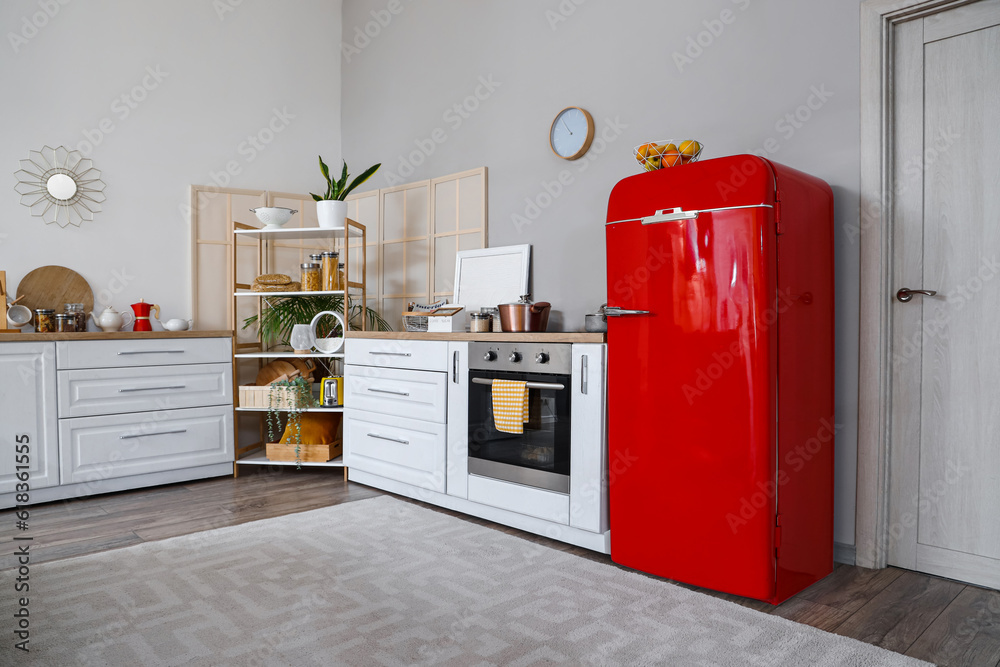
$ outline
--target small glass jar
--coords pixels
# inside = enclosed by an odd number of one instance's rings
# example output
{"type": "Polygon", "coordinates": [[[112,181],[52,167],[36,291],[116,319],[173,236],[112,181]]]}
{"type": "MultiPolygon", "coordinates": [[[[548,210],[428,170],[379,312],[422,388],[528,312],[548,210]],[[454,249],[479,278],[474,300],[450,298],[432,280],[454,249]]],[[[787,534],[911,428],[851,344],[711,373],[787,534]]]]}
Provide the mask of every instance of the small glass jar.
{"type": "Polygon", "coordinates": [[[502,332],[502,325],[499,310],[498,308],[494,308],[482,307],[480,312],[491,316],[491,332],[498,333],[502,332]]]}
{"type": "Polygon", "coordinates": [[[73,315],[75,319],[75,327],[74,331],[79,332],[87,332],[87,321],[88,317],[83,303],[66,303],[64,306],[64,312],[73,315]]]}
{"type": "Polygon", "coordinates": [[[474,312],[470,314],[470,332],[475,333],[487,333],[491,332],[492,322],[492,314],[480,312],[478,313],[474,312]]]}
{"type": "Polygon", "coordinates": [[[335,291],[339,289],[338,285],[339,281],[338,266],[339,253],[335,251],[327,251],[322,253],[322,287],[323,291],[335,291]]]}
{"type": "Polygon", "coordinates": [[[38,333],[53,333],[55,330],[54,313],[54,309],[35,309],[35,331],[38,333]]]}
{"type": "Polygon", "coordinates": [[[322,273],[320,264],[310,262],[301,264],[301,283],[303,291],[308,292],[320,291],[322,287],[322,273]]]}
{"type": "Polygon", "coordinates": [[[59,333],[67,333],[76,331],[76,319],[73,313],[60,313],[54,315],[55,325],[55,331],[59,333]]]}
{"type": "Polygon", "coordinates": [[[310,261],[313,263],[320,264],[322,263],[322,253],[309,254],[310,261]]]}
{"type": "Polygon", "coordinates": [[[341,262],[338,265],[338,287],[335,289],[347,291],[348,285],[345,268],[345,264],[341,262]]]}

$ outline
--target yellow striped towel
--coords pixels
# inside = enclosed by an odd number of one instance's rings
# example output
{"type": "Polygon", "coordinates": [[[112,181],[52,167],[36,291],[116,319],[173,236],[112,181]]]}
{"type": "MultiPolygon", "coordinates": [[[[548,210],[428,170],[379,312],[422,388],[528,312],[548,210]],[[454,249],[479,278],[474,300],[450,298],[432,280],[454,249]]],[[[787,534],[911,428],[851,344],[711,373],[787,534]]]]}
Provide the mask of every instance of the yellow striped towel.
{"type": "Polygon", "coordinates": [[[496,429],[501,432],[519,434],[523,434],[523,424],[529,421],[529,413],[528,390],[525,381],[502,380],[494,379],[492,386],[493,415],[496,429]]]}

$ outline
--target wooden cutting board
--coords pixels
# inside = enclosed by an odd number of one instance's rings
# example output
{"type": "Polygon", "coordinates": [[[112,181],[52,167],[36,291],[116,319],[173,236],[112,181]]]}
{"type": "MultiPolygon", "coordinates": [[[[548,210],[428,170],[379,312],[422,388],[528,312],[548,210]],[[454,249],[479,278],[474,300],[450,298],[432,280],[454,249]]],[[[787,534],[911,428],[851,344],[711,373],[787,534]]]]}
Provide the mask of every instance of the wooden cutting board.
{"type": "Polygon", "coordinates": [[[299,371],[293,364],[283,360],[276,360],[262,367],[258,373],[255,380],[255,385],[260,386],[266,386],[284,374],[290,378],[299,375],[299,371]]]}
{"type": "Polygon", "coordinates": [[[90,313],[94,306],[94,298],[92,289],[84,278],[74,271],[64,267],[52,265],[34,269],[22,279],[16,293],[18,297],[24,297],[20,303],[33,311],[37,308],[49,308],[58,313],[63,312],[65,303],[83,303],[86,312],[90,313]]]}

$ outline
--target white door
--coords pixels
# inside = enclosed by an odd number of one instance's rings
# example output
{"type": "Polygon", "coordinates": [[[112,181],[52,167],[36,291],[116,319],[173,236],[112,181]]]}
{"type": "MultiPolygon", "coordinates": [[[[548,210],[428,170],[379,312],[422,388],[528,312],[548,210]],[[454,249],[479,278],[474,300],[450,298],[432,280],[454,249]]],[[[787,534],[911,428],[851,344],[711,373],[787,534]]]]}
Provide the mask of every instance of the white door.
{"type": "Polygon", "coordinates": [[[905,302],[892,294],[892,392],[890,445],[889,564],[1000,589],[1000,0],[984,0],[900,24],[896,29],[894,112],[894,164],[893,291],[905,288],[935,291],[933,296],[916,293],[905,302]]]}
{"type": "Polygon", "coordinates": [[[11,494],[0,503],[0,507],[29,503],[31,490],[59,485],[56,395],[55,342],[1,342],[0,347],[0,460],[0,495],[11,494]],[[19,494],[26,488],[18,484],[27,484],[27,499],[19,494]]]}

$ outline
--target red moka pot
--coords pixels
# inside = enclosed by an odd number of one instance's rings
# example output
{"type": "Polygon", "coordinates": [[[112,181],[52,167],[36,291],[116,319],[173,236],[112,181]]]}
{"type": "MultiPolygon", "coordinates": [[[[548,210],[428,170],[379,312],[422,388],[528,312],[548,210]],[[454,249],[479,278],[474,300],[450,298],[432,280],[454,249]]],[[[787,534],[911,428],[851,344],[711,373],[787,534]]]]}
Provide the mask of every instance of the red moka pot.
{"type": "Polygon", "coordinates": [[[146,303],[141,298],[139,303],[130,304],[136,318],[133,327],[133,331],[137,332],[144,331],[153,331],[150,320],[151,310],[155,312],[155,316],[158,320],[160,316],[160,307],[155,304],[146,303]]]}

